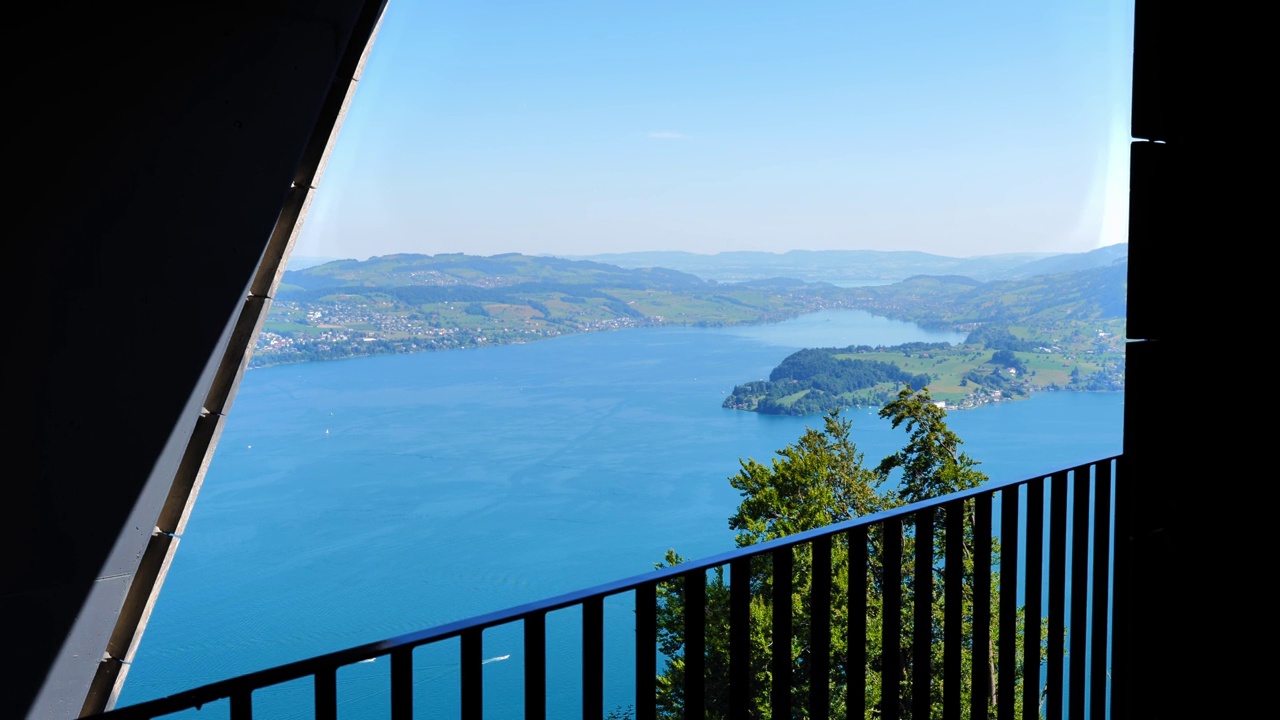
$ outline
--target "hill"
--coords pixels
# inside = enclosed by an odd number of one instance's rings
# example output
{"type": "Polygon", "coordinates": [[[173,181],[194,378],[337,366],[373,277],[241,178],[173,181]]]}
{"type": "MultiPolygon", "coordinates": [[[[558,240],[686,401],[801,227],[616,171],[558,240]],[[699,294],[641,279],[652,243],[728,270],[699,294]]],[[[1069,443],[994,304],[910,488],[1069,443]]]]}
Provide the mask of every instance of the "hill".
{"type": "Polygon", "coordinates": [[[968,330],[990,323],[1048,323],[1115,319],[1124,317],[1126,312],[1127,261],[1123,260],[1107,266],[1013,280],[982,282],[963,276],[918,276],[887,286],[846,289],[850,304],[888,317],[914,322],[927,327],[968,330]]]}
{"type": "Polygon", "coordinates": [[[982,282],[963,276],[918,276],[888,286],[842,289],[848,306],[931,327],[970,331],[964,343],[952,347],[945,344],[807,349],[786,357],[768,379],[746,382],[734,388],[722,405],[727,408],[771,414],[814,414],[851,406],[879,407],[893,397],[901,386],[929,387],[934,399],[961,408],[1016,399],[1037,390],[1117,391],[1124,388],[1124,327],[1126,312],[1127,256],[1103,266],[1086,263],[1087,269],[1041,275],[1017,280],[982,282]]]}
{"type": "Polygon", "coordinates": [[[727,285],[668,268],[623,268],[598,262],[509,254],[486,257],[458,254],[426,255],[402,254],[357,260],[343,260],[286,272],[254,353],[253,365],[328,359],[379,353],[464,348],[529,341],[579,332],[656,325],[688,325],[707,326],[776,321],[821,308],[837,306],[841,298],[822,294],[828,287],[793,281],[747,285],[727,285]]]}

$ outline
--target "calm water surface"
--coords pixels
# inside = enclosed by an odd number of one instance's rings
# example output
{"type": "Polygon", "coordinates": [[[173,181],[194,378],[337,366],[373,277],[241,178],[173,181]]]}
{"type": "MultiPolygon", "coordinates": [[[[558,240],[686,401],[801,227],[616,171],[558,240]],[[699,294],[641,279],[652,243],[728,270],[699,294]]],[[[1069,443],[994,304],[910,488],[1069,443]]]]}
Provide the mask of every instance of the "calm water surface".
{"type": "MultiPolygon", "coordinates": [[[[721,409],[720,403],[735,384],[767,375],[786,354],[803,347],[962,340],[854,311],[828,311],[773,325],[709,329],[659,328],[578,335],[523,345],[276,367],[248,372],[119,702],[134,703],[230,676],[415,630],[649,570],[669,547],[693,558],[732,548],[727,519],[740,499],[726,481],[743,457],[767,458],[821,418],[772,417],[721,409]]],[[[952,413],[948,420],[992,479],[1024,478],[1120,452],[1123,398],[1113,394],[1041,393],[1029,400],[952,413]]],[[[517,630],[497,629],[485,635],[487,713],[494,717],[520,717],[521,641],[517,630]]],[[[567,611],[548,617],[549,691],[553,717],[577,716],[577,614],[567,611]]],[[[415,653],[415,696],[423,718],[433,711],[456,717],[457,642],[415,653]]],[[[344,669],[339,675],[340,717],[380,717],[389,709],[386,659],[344,669]]],[[[605,680],[608,707],[631,702],[630,596],[607,603],[606,653],[619,659],[605,680]]],[[[854,438],[871,464],[900,446],[905,437],[864,409],[852,411],[854,438]]],[[[310,681],[254,695],[255,717],[310,717],[310,681]]],[[[224,717],[225,702],[192,717],[224,717]]]]}

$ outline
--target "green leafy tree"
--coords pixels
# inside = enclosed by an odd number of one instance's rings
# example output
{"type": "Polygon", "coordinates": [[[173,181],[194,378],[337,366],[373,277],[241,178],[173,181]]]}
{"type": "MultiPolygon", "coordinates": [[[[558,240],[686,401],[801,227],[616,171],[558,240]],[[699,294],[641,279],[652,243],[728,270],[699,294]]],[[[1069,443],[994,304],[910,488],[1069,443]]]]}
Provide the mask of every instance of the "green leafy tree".
{"type": "MultiPolygon", "coordinates": [[[[822,429],[808,428],[796,443],[780,450],[768,465],[747,458],[729,481],[743,498],[729,522],[740,548],[976,486],[987,480],[975,461],[959,449],[963,441],[945,425],[945,410],[933,402],[927,390],[905,388],[879,412],[895,428],[904,427],[909,438],[902,449],[869,468],[851,437],[851,423],[834,411],[825,416],[822,429]]],[[[940,639],[944,607],[938,566],[931,588],[915,588],[912,567],[915,545],[914,528],[904,522],[901,539],[901,667],[882,668],[884,572],[882,526],[873,526],[868,533],[868,592],[866,598],[866,668],[852,668],[847,644],[849,548],[844,534],[832,538],[832,582],[830,684],[832,716],[844,717],[850,701],[877,716],[885,673],[897,673],[902,696],[900,717],[910,718],[912,697],[918,692],[927,692],[938,714],[941,710],[942,643],[932,642],[930,688],[912,688],[911,662],[915,597],[927,597],[933,602],[932,635],[940,639]],[[861,672],[865,679],[865,697],[848,699],[849,674],[861,672]]],[[[770,718],[771,663],[774,652],[790,652],[793,682],[791,717],[806,718],[812,660],[810,644],[811,619],[812,547],[808,543],[793,549],[792,646],[779,649],[772,642],[773,569],[767,557],[753,560],[750,579],[751,688],[729,688],[729,590],[732,579],[719,567],[707,577],[705,647],[706,718],[728,718],[731,694],[749,694],[750,718],[770,718]]],[[[683,694],[685,677],[683,617],[686,597],[683,583],[673,582],[659,587],[658,627],[659,649],[667,660],[657,679],[657,703],[660,717],[684,719],[683,694]]],[[[965,524],[963,610],[964,637],[973,636],[973,517],[967,517],[965,524]]],[[[972,646],[963,648],[963,705],[967,714],[975,672],[991,679],[991,689],[998,674],[994,662],[983,668],[972,668],[972,646]]],[[[672,549],[656,567],[676,566],[685,560],[672,549]]],[[[999,575],[992,570],[992,610],[998,605],[999,575]]],[[[992,612],[991,651],[998,641],[997,613],[992,612]]],[[[935,533],[935,558],[943,557],[943,534],[935,533]]],[[[998,564],[998,544],[993,542],[993,564],[998,564]]]]}
{"type": "Polygon", "coordinates": [[[881,418],[890,420],[895,430],[904,425],[910,439],[901,450],[883,459],[875,471],[881,482],[894,470],[902,469],[900,489],[894,492],[904,501],[910,503],[937,497],[950,493],[977,487],[989,478],[976,467],[980,464],[960,450],[961,440],[945,423],[946,409],[933,402],[927,389],[914,392],[908,387],[878,413],[881,418]]]}

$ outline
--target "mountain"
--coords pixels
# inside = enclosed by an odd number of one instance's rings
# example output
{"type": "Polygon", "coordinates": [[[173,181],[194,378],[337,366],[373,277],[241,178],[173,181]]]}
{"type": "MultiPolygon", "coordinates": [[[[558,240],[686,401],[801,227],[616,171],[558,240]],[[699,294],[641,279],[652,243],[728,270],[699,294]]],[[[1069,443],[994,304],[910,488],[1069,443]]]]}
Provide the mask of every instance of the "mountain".
{"type": "Polygon", "coordinates": [[[1007,277],[1008,279],[1025,278],[1037,275],[1051,274],[1109,266],[1121,261],[1126,261],[1128,256],[1128,243],[1120,243],[1100,248],[1088,252],[1058,255],[1029,262],[1013,270],[1007,277]]]}
{"type": "Polygon", "coordinates": [[[623,268],[666,267],[692,274],[704,279],[731,282],[786,277],[812,282],[826,282],[843,286],[887,285],[917,275],[963,275],[982,281],[1029,277],[1033,275],[1082,269],[1104,265],[1127,255],[1127,244],[1084,253],[1059,254],[1043,253],[1006,254],[958,258],[913,251],[832,250],[820,251],[796,250],[780,253],[746,251],[699,254],[678,251],[617,253],[570,257],[576,259],[613,264],[623,268]]]}
{"type": "Polygon", "coordinates": [[[982,282],[963,276],[915,276],[893,285],[844,289],[851,305],[887,317],[915,322],[923,326],[953,329],[971,329],[985,323],[1004,322],[1058,323],[1062,322],[1125,318],[1128,276],[1127,258],[1108,265],[1017,279],[982,282]]]}

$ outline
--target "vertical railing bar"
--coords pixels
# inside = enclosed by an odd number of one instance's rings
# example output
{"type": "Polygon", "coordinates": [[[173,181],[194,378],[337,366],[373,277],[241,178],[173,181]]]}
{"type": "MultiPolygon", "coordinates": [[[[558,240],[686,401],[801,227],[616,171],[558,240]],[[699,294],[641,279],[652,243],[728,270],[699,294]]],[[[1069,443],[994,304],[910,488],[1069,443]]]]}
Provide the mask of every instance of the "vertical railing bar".
{"type": "Polygon", "coordinates": [[[1064,471],[1052,475],[1050,511],[1049,594],[1048,602],[1049,612],[1046,643],[1047,665],[1047,674],[1044,692],[1045,717],[1049,720],[1062,720],[1063,695],[1066,574],[1068,474],[1064,471]]]}
{"type": "Polygon", "coordinates": [[[656,584],[647,583],[637,587],[635,591],[635,609],[636,623],[635,702],[636,720],[656,720],[656,674],[657,662],[656,658],[657,632],[656,607],[656,584]]]}
{"type": "Polygon", "coordinates": [[[1042,642],[1041,633],[1041,623],[1043,611],[1042,573],[1044,544],[1044,478],[1026,483],[1026,517],[1024,557],[1024,592],[1023,655],[1022,662],[1023,674],[1023,718],[1027,720],[1039,720],[1039,707],[1041,684],[1040,666],[1042,642]]]}
{"type": "Polygon", "coordinates": [[[703,717],[705,702],[705,639],[706,617],[706,570],[697,570],[683,576],[685,585],[685,646],[684,650],[685,672],[684,703],[686,717],[703,717]]]}
{"type": "Polygon", "coordinates": [[[784,718],[792,716],[791,701],[792,652],[792,586],[793,551],[791,547],[783,547],[772,552],[773,573],[772,636],[772,672],[771,705],[773,717],[784,718]]]}
{"type": "Polygon", "coordinates": [[[1017,668],[1016,647],[1017,637],[1018,539],[1019,494],[1020,484],[1004,488],[1001,492],[999,630],[997,660],[998,666],[997,691],[997,720],[1014,720],[1017,668]]]}
{"type": "Polygon", "coordinates": [[[396,720],[412,720],[413,714],[413,684],[412,680],[413,668],[412,647],[399,647],[391,652],[391,719],[396,720]]]}
{"type": "Polygon", "coordinates": [[[913,595],[912,681],[912,718],[929,718],[931,705],[932,665],[932,629],[934,517],[932,507],[914,513],[915,536],[913,595]]]}
{"type": "MultiPolygon", "coordinates": [[[[546,613],[538,612],[525,617],[523,621],[524,637],[524,692],[525,700],[524,714],[525,720],[546,720],[546,613]]],[[[637,631],[637,643],[641,642],[637,631]]]]}
{"type": "Polygon", "coordinates": [[[1087,465],[1073,469],[1072,540],[1071,600],[1068,649],[1069,675],[1067,706],[1069,717],[1079,720],[1085,720],[1085,681],[1088,659],[1086,652],[1089,578],[1089,510],[1091,477],[1091,466],[1087,465]]]}
{"type": "Polygon", "coordinates": [[[236,690],[230,697],[230,716],[231,720],[252,720],[253,713],[252,708],[252,689],[236,690]]]}
{"type": "Polygon", "coordinates": [[[990,633],[991,619],[992,515],[992,493],[986,493],[973,497],[974,558],[973,589],[974,624],[973,629],[973,662],[970,716],[971,720],[987,720],[993,692],[993,672],[991,668],[991,638],[990,633]]]}
{"type": "Polygon", "coordinates": [[[864,720],[866,709],[867,639],[868,555],[868,539],[866,527],[862,526],[846,532],[848,547],[848,635],[845,642],[848,652],[846,671],[847,688],[846,713],[850,720],[864,720]]]}
{"type": "Polygon", "coordinates": [[[336,720],[337,714],[336,677],[336,667],[326,667],[316,672],[314,676],[314,682],[315,716],[316,720],[336,720]]]}
{"type": "Polygon", "coordinates": [[[730,567],[730,634],[729,687],[730,717],[746,717],[753,711],[752,700],[754,693],[750,691],[752,679],[751,664],[750,606],[751,598],[751,557],[742,557],[732,561],[730,567]]]}
{"type": "MultiPolygon", "coordinates": [[[[962,680],[962,662],[964,550],[964,517],[965,503],[961,501],[944,506],[945,536],[943,596],[944,610],[943,641],[943,720],[959,720],[961,716],[962,680]]],[[[981,669],[974,668],[975,674],[981,669]]]]}
{"type": "Polygon", "coordinates": [[[810,651],[810,671],[809,675],[810,713],[811,720],[827,720],[830,710],[831,603],[832,571],[832,548],[830,534],[815,538],[811,545],[812,557],[810,651]]]}
{"type": "Polygon", "coordinates": [[[469,719],[481,720],[483,711],[482,656],[482,629],[473,629],[461,633],[460,654],[460,695],[462,716],[469,719]]]}
{"type": "Polygon", "coordinates": [[[882,611],[881,716],[884,720],[898,720],[900,713],[900,696],[901,668],[900,657],[901,635],[901,598],[902,526],[900,518],[894,517],[885,520],[881,525],[883,536],[882,563],[883,570],[882,611]]]}
{"type": "Polygon", "coordinates": [[[601,720],[603,716],[603,596],[593,596],[583,600],[582,627],[582,711],[584,720],[601,720]]]}
{"type": "Polygon", "coordinates": [[[1109,623],[1108,602],[1110,593],[1111,509],[1111,463],[1105,462],[1096,465],[1093,492],[1093,571],[1090,654],[1090,704],[1089,717],[1098,720],[1104,720],[1106,713],[1107,687],[1107,659],[1109,623]]]}
{"type": "Polygon", "coordinates": [[[1133,542],[1134,529],[1132,519],[1136,506],[1136,484],[1125,479],[1126,461],[1123,455],[1117,459],[1113,479],[1114,550],[1112,576],[1112,625],[1110,684],[1110,718],[1122,718],[1130,715],[1129,681],[1132,674],[1130,622],[1132,618],[1131,598],[1133,542]]]}

